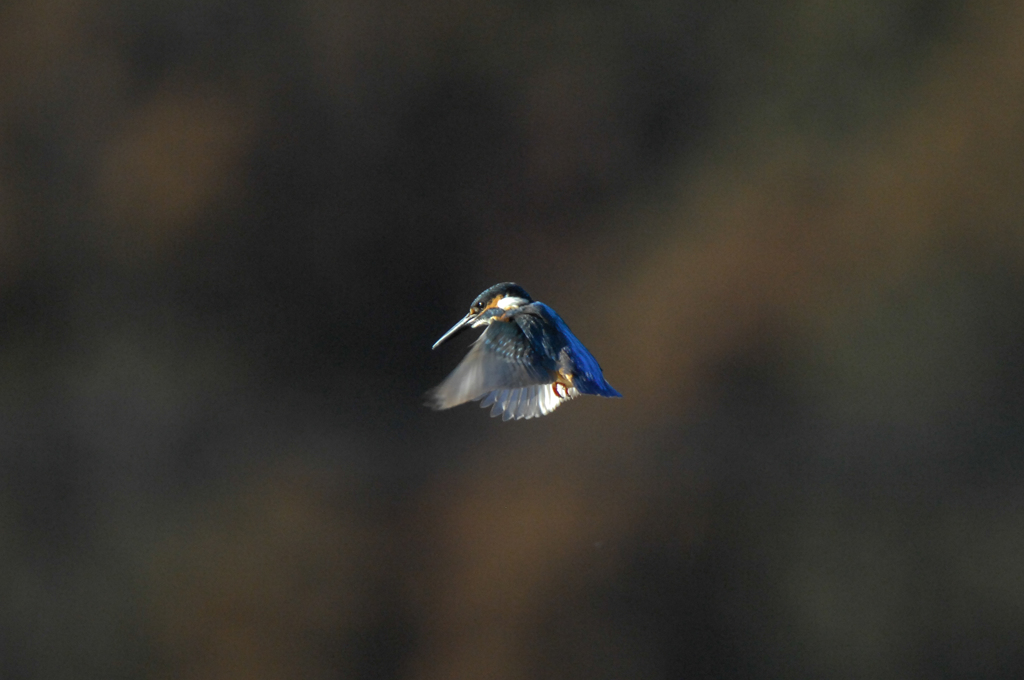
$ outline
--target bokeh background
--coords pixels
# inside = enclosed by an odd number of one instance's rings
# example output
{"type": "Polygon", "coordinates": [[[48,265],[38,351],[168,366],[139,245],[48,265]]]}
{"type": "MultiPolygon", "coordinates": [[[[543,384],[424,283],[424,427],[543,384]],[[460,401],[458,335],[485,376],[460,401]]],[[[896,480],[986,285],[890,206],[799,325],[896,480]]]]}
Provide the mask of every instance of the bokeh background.
{"type": "Polygon", "coordinates": [[[846,0],[601,2],[341,0],[6,0],[0,7],[0,677],[9,678],[403,679],[1021,678],[1024,665],[1024,3],[846,0]],[[429,351],[480,290],[511,279],[557,309],[598,358],[624,400],[581,399],[540,420],[504,424],[471,405],[438,414],[422,407],[422,394],[456,366],[470,337],[429,351]]]}

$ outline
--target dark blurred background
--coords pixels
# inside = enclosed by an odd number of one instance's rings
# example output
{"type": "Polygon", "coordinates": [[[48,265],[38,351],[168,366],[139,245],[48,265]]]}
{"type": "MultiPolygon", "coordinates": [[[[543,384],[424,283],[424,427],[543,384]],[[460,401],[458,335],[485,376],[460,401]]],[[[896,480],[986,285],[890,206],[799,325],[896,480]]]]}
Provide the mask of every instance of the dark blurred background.
{"type": "Polygon", "coordinates": [[[822,0],[636,3],[515,1],[9,0],[0,5],[0,678],[353,678],[357,679],[1020,678],[1024,667],[1024,4],[1013,2],[822,0]],[[470,337],[429,350],[483,288],[512,279],[558,310],[599,359],[624,400],[581,399],[540,420],[503,423],[472,405],[437,413],[422,407],[422,395],[457,364],[470,337]]]}

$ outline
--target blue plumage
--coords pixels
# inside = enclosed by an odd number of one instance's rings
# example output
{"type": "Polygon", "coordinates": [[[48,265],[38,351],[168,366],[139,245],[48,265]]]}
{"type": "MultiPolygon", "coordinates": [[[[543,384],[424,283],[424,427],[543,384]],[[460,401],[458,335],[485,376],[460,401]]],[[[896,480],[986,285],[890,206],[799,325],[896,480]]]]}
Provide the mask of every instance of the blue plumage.
{"type": "Polygon", "coordinates": [[[546,351],[557,356],[558,352],[553,352],[557,342],[561,344],[559,350],[565,352],[568,366],[573,380],[573,384],[581,393],[609,397],[621,397],[622,395],[605,380],[601,369],[597,361],[593,356],[571,331],[568,326],[555,311],[543,302],[534,302],[519,310],[515,318],[528,313],[536,313],[544,319],[544,339],[542,343],[546,351]],[[559,339],[552,342],[551,337],[559,339]]]}

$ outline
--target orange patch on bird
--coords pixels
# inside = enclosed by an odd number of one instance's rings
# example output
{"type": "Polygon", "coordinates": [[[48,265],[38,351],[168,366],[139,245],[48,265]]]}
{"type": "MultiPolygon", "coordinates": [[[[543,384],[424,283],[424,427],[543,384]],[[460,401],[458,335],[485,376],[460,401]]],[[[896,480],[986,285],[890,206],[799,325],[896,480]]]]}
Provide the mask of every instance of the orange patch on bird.
{"type": "Polygon", "coordinates": [[[489,301],[480,311],[483,312],[489,309],[497,307],[498,303],[504,297],[501,295],[497,295],[489,301]]]}

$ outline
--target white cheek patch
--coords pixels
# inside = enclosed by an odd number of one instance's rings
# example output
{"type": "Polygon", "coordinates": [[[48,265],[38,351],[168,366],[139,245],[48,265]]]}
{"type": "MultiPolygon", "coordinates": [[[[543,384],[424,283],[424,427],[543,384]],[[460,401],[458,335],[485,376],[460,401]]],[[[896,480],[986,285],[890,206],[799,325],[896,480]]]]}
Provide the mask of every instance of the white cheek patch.
{"type": "Polygon", "coordinates": [[[504,310],[513,309],[528,304],[527,300],[523,298],[511,296],[507,296],[499,300],[496,304],[496,306],[504,310]]]}

